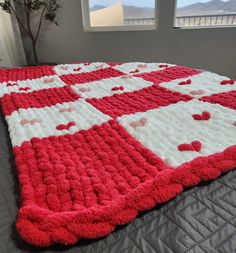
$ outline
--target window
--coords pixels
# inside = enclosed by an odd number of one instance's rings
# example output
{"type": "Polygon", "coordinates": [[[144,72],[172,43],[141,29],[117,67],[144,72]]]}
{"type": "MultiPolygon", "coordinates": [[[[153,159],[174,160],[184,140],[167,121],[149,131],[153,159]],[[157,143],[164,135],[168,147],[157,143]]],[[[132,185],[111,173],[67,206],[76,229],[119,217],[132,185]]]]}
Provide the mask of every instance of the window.
{"type": "Polygon", "coordinates": [[[197,27],[217,27],[236,26],[236,0],[176,0],[176,9],[175,26],[176,28],[197,27]]]}
{"type": "Polygon", "coordinates": [[[138,30],[147,30],[156,29],[156,0],[147,0],[143,1],[139,0],[82,0],[82,5],[84,26],[85,30],[90,31],[113,31],[138,30]]]}

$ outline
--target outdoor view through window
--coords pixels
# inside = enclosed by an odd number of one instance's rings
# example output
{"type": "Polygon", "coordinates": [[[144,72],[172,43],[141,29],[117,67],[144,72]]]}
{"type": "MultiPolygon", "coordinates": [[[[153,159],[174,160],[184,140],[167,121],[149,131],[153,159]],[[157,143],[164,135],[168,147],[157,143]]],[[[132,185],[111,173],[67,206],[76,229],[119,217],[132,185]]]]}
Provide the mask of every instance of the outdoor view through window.
{"type": "Polygon", "coordinates": [[[144,1],[138,0],[89,0],[90,20],[90,26],[92,27],[125,26],[136,26],[155,25],[155,0],[146,0],[144,1]]]}
{"type": "MultiPolygon", "coordinates": [[[[90,24],[91,27],[138,26],[142,26],[155,25],[155,19],[157,11],[155,4],[156,0],[93,0],[89,0],[90,24]]],[[[236,0],[176,0],[177,4],[175,22],[175,27],[187,27],[220,26],[236,26],[236,0]]]]}
{"type": "Polygon", "coordinates": [[[177,0],[177,5],[175,23],[175,27],[197,27],[226,26],[236,26],[236,0],[177,0]]]}

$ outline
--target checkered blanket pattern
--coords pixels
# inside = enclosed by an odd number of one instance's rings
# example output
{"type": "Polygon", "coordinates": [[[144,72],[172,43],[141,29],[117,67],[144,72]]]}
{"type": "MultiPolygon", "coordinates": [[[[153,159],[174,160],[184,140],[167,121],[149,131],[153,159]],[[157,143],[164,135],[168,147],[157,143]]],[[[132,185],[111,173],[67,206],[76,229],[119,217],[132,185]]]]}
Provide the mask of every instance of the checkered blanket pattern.
{"type": "Polygon", "coordinates": [[[21,204],[16,225],[18,232],[25,241],[36,246],[46,246],[57,243],[72,244],[83,238],[97,238],[111,233],[117,225],[125,224],[133,220],[140,211],[149,209],[174,197],[185,188],[198,184],[200,181],[214,179],[221,174],[236,167],[236,82],[229,78],[212,73],[164,63],[103,63],[81,63],[0,70],[0,95],[2,108],[7,121],[17,167],[21,191],[21,204]]]}

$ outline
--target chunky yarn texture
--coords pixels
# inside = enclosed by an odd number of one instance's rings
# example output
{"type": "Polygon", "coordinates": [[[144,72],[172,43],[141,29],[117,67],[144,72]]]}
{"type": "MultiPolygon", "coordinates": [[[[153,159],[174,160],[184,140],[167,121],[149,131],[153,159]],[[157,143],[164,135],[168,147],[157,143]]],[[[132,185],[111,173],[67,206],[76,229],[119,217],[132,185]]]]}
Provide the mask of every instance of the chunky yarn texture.
{"type": "Polygon", "coordinates": [[[164,63],[82,63],[22,68],[0,70],[0,101],[8,126],[16,162],[21,192],[21,207],[19,211],[16,226],[21,237],[27,242],[36,246],[48,246],[56,243],[65,244],[74,244],[82,238],[95,238],[107,235],[113,231],[117,225],[125,224],[133,220],[140,211],[149,209],[174,197],[188,187],[195,185],[204,180],[214,179],[224,172],[234,169],[236,165],[236,82],[229,78],[212,73],[164,63]]]}

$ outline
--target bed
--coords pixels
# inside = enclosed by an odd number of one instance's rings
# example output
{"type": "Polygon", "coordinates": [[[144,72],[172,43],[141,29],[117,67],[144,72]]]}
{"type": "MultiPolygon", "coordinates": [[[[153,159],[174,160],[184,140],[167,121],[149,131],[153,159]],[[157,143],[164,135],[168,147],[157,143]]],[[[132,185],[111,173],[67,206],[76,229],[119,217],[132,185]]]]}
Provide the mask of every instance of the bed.
{"type": "MultiPolygon", "coordinates": [[[[128,225],[118,226],[114,232],[105,238],[93,240],[81,240],[73,247],[61,246],[57,245],[43,250],[45,251],[60,250],[68,252],[174,252],[235,252],[235,246],[235,188],[235,172],[231,172],[212,182],[200,185],[179,195],[173,200],[164,205],[159,203],[168,201],[173,196],[162,197],[166,194],[161,194],[157,205],[149,212],[141,212],[135,220],[128,225]]],[[[88,83],[97,82],[97,76],[93,74],[98,72],[102,79],[111,78],[116,78],[118,73],[122,79],[124,84],[127,79],[135,79],[139,74],[146,80],[144,88],[144,83],[140,83],[139,90],[150,88],[150,82],[157,82],[153,85],[164,84],[165,88],[161,87],[161,93],[176,79],[176,88],[182,87],[189,92],[188,87],[192,85],[197,85],[194,80],[194,76],[201,75],[199,71],[182,67],[178,68],[169,64],[158,64],[158,70],[156,64],[148,65],[144,63],[120,64],[95,63],[91,64],[60,65],[53,68],[47,66],[39,69],[47,77],[43,79],[43,85],[50,85],[57,77],[53,76],[53,71],[59,71],[60,79],[57,84],[62,82],[74,87],[80,95],[105,114],[113,118],[118,118],[122,110],[108,110],[98,103],[97,99],[101,99],[101,94],[96,89],[96,95],[88,96],[87,92],[91,92],[88,83]],[[80,73],[82,67],[92,69],[85,75],[80,73]],[[83,85],[78,85],[78,75],[82,81],[83,85]],[[173,72],[177,75],[173,80],[173,72]],[[166,76],[172,80],[165,80],[166,76]]],[[[2,200],[3,211],[1,216],[2,230],[1,242],[6,252],[36,251],[26,243],[18,237],[14,224],[18,207],[16,200],[18,193],[15,168],[6,127],[2,116],[1,133],[2,147],[1,166],[4,172],[1,178],[2,200]]],[[[220,84],[224,94],[234,95],[234,87],[231,80],[225,77],[221,77],[220,84]]],[[[135,118],[128,122],[131,129],[139,128],[148,124],[142,116],[140,121],[135,118]]],[[[126,94],[121,86],[110,86],[108,81],[109,90],[106,89],[103,93],[110,91],[115,92],[115,97],[121,94],[126,94]]],[[[209,180],[220,176],[213,170],[207,172],[201,174],[202,180],[209,180]]],[[[198,122],[209,120],[209,114],[194,114],[193,119],[198,122]]],[[[27,86],[22,86],[22,96],[31,92],[27,87],[36,87],[28,81],[27,86]]],[[[40,78],[34,68],[27,70],[27,74],[35,79],[40,78]]],[[[232,169],[232,159],[228,159],[221,173],[232,169]]],[[[12,93],[16,87],[15,82],[21,83],[17,80],[7,81],[12,93]]],[[[4,114],[9,116],[9,111],[13,110],[11,106],[3,107],[4,114]]],[[[198,147],[182,145],[179,149],[194,148],[194,153],[198,147]]],[[[191,95],[203,97],[199,90],[191,95]]],[[[19,138],[15,140],[10,128],[12,139],[15,143],[19,142],[19,138]]],[[[185,103],[191,102],[189,98],[184,95],[185,103]]],[[[211,92],[215,104],[215,97],[216,91],[211,92]]],[[[129,112],[124,116],[132,114],[132,108],[128,108],[129,112]]],[[[27,193],[23,202],[27,207],[27,193]]],[[[228,106],[229,101],[225,98],[223,102],[228,106]]],[[[120,121],[123,126],[127,117],[123,117],[124,122],[120,121]]],[[[59,127],[66,132],[65,125],[59,127]]],[[[71,104],[67,111],[73,110],[71,104]]],[[[31,123],[21,121],[22,125],[31,123]]],[[[174,95],[179,95],[177,91],[173,91],[174,95]]],[[[174,104],[183,102],[174,100],[174,104]]],[[[59,108],[63,114],[65,108],[59,108]]],[[[35,82],[39,87],[41,81],[35,82]]],[[[24,178],[20,178],[22,191],[22,182],[24,178]]],[[[123,220],[120,224],[128,222],[123,220]]],[[[1,76],[8,78],[6,74],[1,76]]],[[[205,97],[206,102],[210,100],[205,97]]],[[[144,108],[148,105],[144,103],[144,108]]],[[[106,97],[110,98],[108,93],[106,97]]],[[[20,233],[22,238],[22,230],[20,233]]]]}

